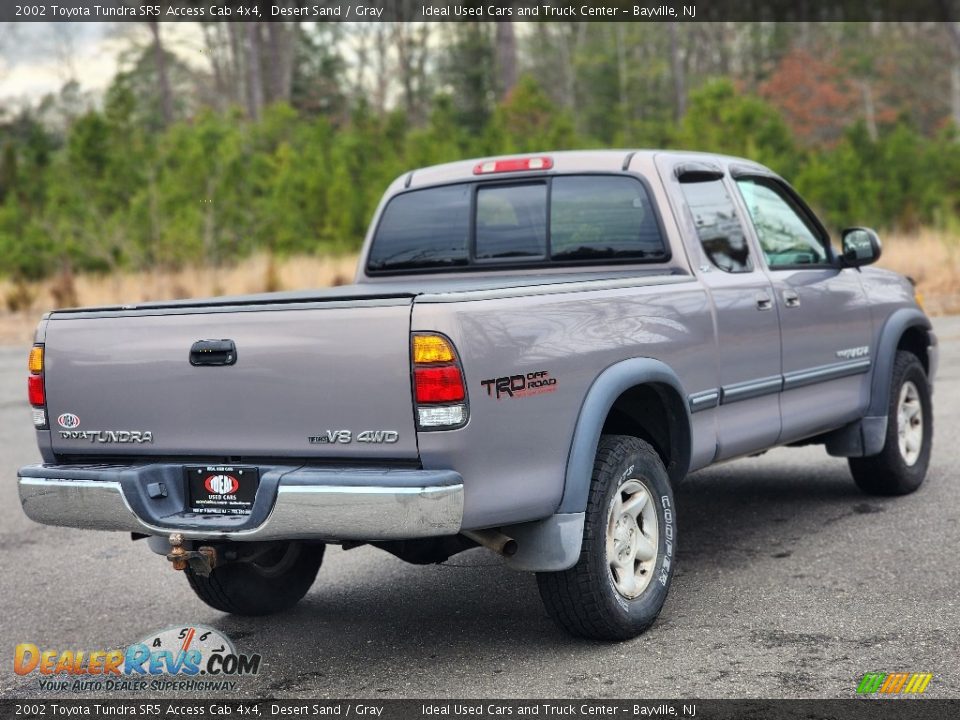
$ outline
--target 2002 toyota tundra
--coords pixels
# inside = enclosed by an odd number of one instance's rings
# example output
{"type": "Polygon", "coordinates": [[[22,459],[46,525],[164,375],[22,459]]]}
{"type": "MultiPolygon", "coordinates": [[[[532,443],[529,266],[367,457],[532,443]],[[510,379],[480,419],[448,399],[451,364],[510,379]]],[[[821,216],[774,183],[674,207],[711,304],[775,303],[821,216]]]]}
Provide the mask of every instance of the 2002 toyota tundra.
{"type": "Polygon", "coordinates": [[[627,639],[647,629],[662,608],[675,567],[677,532],[673,487],[693,470],[781,445],[822,444],[831,455],[847,457],[853,478],[865,492],[896,495],[917,490],[927,472],[932,440],[931,382],[937,363],[936,338],[907,278],[866,266],[881,255],[876,233],[864,228],[847,229],[836,252],[823,225],[793,189],[769,169],[744,159],[693,153],[595,150],[452,163],[409,172],[390,185],[370,227],[354,285],[326,290],[57,311],[43,317],[29,360],[29,399],[43,463],[19,469],[19,493],[25,513],[38,523],[134,533],[171,561],[205,603],[225,612],[258,615],[289,608],[303,597],[315,579],[326,544],[372,544],[414,563],[438,562],[477,544],[495,549],[512,568],[534,572],[549,616],[573,634],[600,639],[627,639]]]}

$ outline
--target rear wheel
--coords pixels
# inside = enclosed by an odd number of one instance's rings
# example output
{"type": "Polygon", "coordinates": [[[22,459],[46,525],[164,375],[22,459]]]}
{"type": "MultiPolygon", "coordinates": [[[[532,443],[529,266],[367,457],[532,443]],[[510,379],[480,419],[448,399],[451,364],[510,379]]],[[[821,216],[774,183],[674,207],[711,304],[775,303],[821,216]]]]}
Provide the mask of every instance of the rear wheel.
{"type": "Polygon", "coordinates": [[[933,417],[929,385],[923,366],[918,358],[909,352],[898,351],[895,361],[892,376],[885,445],[878,455],[849,459],[850,470],[858,487],[866,493],[878,495],[901,495],[910,493],[918,489],[924,480],[929,463],[931,450],[933,417]]]}
{"type": "Polygon", "coordinates": [[[575,566],[565,571],[537,574],[540,594],[549,615],[561,627],[576,636],[602,640],[625,640],[640,634],[654,622],[665,601],[673,573],[676,532],[671,485],[661,458],[647,442],[631,436],[610,435],[601,437],[596,458],[586,514],[580,558],[575,566]]]}
{"type": "Polygon", "coordinates": [[[286,542],[273,544],[245,559],[216,566],[209,576],[202,576],[189,569],[185,570],[189,584],[199,598],[214,609],[233,614],[251,616],[267,615],[291,608],[305,596],[315,579],[323,558],[324,545],[286,542]]]}

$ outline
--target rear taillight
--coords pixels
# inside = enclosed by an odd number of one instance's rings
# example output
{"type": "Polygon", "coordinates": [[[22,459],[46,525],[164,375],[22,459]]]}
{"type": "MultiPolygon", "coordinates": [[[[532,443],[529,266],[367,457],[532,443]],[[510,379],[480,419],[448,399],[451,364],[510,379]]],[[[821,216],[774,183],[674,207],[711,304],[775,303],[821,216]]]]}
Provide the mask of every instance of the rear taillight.
{"type": "Polygon", "coordinates": [[[451,341],[442,335],[431,333],[415,333],[412,337],[413,389],[419,430],[436,430],[453,429],[465,425],[468,419],[468,402],[463,372],[455,349],[451,341]]]}
{"type": "Polygon", "coordinates": [[[460,370],[454,366],[446,367],[426,367],[416,368],[414,372],[416,396],[417,403],[446,403],[463,401],[465,395],[462,376],[460,370]]]}
{"type": "Polygon", "coordinates": [[[45,404],[45,397],[43,381],[43,377],[38,375],[32,375],[28,377],[28,395],[30,404],[35,407],[43,407],[45,404]]]}
{"type": "Polygon", "coordinates": [[[37,429],[45,429],[47,425],[46,403],[44,377],[44,349],[42,345],[36,345],[31,349],[28,361],[28,367],[29,373],[27,381],[28,391],[28,399],[33,411],[33,423],[37,429]]]}

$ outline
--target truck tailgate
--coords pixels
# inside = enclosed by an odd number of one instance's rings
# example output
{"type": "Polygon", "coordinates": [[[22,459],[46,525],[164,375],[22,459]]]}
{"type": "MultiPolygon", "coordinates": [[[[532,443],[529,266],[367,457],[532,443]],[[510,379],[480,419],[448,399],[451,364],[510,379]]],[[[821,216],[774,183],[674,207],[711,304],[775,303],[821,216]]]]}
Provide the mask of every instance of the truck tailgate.
{"type": "Polygon", "coordinates": [[[244,457],[416,459],[417,446],[410,378],[410,296],[387,299],[230,306],[53,314],[46,328],[46,391],[53,448],[58,455],[244,457]],[[233,340],[237,356],[233,365],[192,366],[191,349],[198,340],[233,340]]]}

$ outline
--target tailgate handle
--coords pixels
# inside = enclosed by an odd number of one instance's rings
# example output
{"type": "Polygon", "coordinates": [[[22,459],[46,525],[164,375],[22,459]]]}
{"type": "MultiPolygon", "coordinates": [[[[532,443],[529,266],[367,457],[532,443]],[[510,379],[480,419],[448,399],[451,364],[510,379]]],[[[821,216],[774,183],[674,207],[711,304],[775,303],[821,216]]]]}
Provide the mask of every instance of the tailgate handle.
{"type": "Polygon", "coordinates": [[[194,343],[191,348],[189,358],[192,366],[226,366],[235,364],[237,357],[235,342],[226,338],[221,340],[201,340],[194,343]]]}

